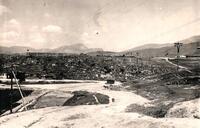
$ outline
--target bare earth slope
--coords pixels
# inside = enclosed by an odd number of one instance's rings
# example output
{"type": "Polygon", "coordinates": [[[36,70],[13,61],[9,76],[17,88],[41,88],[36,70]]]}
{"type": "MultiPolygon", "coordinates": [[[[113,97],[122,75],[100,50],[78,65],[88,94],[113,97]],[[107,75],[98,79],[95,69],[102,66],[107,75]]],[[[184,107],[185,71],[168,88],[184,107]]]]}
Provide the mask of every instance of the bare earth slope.
{"type": "Polygon", "coordinates": [[[189,118],[161,118],[159,119],[146,116],[136,113],[128,113],[124,110],[131,104],[135,104],[147,106],[152,102],[147,99],[133,93],[134,92],[120,91],[109,90],[103,88],[104,82],[96,82],[92,83],[85,83],[71,84],[49,85],[27,85],[26,87],[32,88],[36,88],[53,90],[62,91],[77,91],[82,90],[90,92],[95,92],[107,95],[110,97],[110,103],[105,105],[85,105],[77,106],[53,107],[49,107],[41,109],[37,109],[1,117],[0,120],[0,128],[12,128],[14,127],[19,128],[125,128],[129,127],[136,128],[200,128],[200,123],[199,119],[189,118]],[[111,100],[113,97],[115,100],[113,103],[111,100]]]}

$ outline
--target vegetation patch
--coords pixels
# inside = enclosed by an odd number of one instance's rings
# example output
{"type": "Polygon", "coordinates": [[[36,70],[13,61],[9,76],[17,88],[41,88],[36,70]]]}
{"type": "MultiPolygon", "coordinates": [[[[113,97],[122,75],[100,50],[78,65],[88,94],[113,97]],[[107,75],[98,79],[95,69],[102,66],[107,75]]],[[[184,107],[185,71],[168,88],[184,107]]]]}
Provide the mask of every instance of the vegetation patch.
{"type": "Polygon", "coordinates": [[[165,117],[165,114],[166,116],[168,110],[174,105],[170,104],[166,105],[160,104],[158,104],[154,106],[147,107],[135,104],[131,104],[133,105],[128,106],[126,110],[126,112],[135,112],[140,113],[145,115],[154,117],[155,118],[161,118],[165,117]]]}
{"type": "Polygon", "coordinates": [[[62,105],[65,106],[69,106],[84,105],[88,105],[103,104],[108,104],[109,102],[109,96],[103,94],[97,93],[93,93],[85,91],[75,91],[73,92],[74,96],[68,100],[62,105]]]}

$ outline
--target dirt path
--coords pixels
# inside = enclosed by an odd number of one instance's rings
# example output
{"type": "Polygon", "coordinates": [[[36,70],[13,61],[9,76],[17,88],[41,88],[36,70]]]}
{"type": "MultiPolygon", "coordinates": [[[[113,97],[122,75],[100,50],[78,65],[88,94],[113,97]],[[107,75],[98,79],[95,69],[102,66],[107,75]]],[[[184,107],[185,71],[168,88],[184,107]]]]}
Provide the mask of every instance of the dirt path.
{"type": "Polygon", "coordinates": [[[163,59],[168,63],[174,66],[184,70],[191,73],[191,71],[186,67],[179,65],[176,64],[168,60],[170,59],[167,57],[162,57],[159,59],[163,59]]]}

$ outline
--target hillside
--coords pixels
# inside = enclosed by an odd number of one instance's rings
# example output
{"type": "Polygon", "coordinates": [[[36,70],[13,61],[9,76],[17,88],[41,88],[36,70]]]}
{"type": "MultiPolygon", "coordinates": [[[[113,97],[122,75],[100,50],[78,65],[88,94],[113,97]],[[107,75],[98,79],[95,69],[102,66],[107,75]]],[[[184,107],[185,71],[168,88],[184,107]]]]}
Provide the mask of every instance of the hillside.
{"type": "Polygon", "coordinates": [[[99,51],[103,51],[103,49],[97,48],[89,48],[84,45],[85,44],[77,43],[79,44],[68,45],[62,46],[52,50],[51,52],[60,53],[77,53],[75,54],[85,53],[99,51]]]}
{"type": "Polygon", "coordinates": [[[128,51],[132,51],[146,49],[155,48],[159,48],[166,47],[174,45],[170,43],[162,44],[158,44],[154,43],[156,44],[146,44],[136,47],[133,48],[128,50],[128,51]]]}
{"type": "Polygon", "coordinates": [[[116,53],[117,52],[107,51],[98,51],[100,50],[96,51],[89,52],[86,54],[93,56],[98,56],[96,55],[105,56],[115,55],[116,53]]]}
{"type": "Polygon", "coordinates": [[[51,52],[60,53],[78,53],[83,52],[89,49],[84,45],[82,44],[74,44],[72,45],[68,45],[62,46],[52,50],[51,52]]]}
{"type": "MultiPolygon", "coordinates": [[[[132,51],[126,52],[124,53],[133,54],[131,55],[136,55],[136,53],[139,53],[139,56],[148,58],[149,57],[154,57],[167,56],[171,57],[176,56],[176,48],[173,46],[169,46],[171,47],[154,48],[145,49],[132,51]]],[[[181,47],[180,54],[183,55],[194,54],[192,53],[196,52],[196,43],[188,43],[190,44],[185,44],[181,47]]]]}
{"type": "Polygon", "coordinates": [[[180,41],[181,42],[185,44],[193,42],[200,42],[200,36],[198,35],[194,36],[191,37],[180,41]]]}
{"type": "Polygon", "coordinates": [[[27,52],[28,48],[30,51],[35,51],[37,50],[29,47],[16,46],[8,47],[0,46],[0,53],[12,54],[13,53],[23,53],[27,52]]]}
{"type": "Polygon", "coordinates": [[[16,46],[8,47],[0,46],[0,53],[8,54],[21,53],[26,53],[28,49],[30,53],[31,52],[43,52],[60,53],[71,53],[75,54],[86,53],[90,52],[103,51],[103,49],[99,48],[89,48],[84,45],[84,44],[79,43],[77,44],[67,45],[63,46],[53,49],[46,48],[42,49],[35,49],[30,47],[16,46]]]}
{"type": "MultiPolygon", "coordinates": [[[[136,53],[139,53],[139,56],[147,58],[152,57],[156,57],[165,56],[172,57],[176,56],[176,49],[173,44],[168,44],[168,47],[167,44],[160,44],[162,45],[156,44],[153,47],[153,44],[150,45],[144,45],[139,47],[133,48],[129,50],[122,52],[122,54],[129,54],[136,55],[136,53]]],[[[198,42],[200,42],[200,36],[196,36],[180,41],[184,45],[181,47],[180,54],[183,55],[189,55],[196,54],[197,52],[198,42]]]]}
{"type": "MultiPolygon", "coordinates": [[[[139,53],[139,56],[149,58],[149,57],[162,56],[167,56],[172,57],[176,55],[176,48],[175,48],[173,43],[157,44],[147,44],[143,45],[123,51],[118,53],[110,51],[103,51],[103,49],[101,48],[89,48],[83,44],[81,43],[77,43],[79,44],[66,45],[53,49],[46,48],[42,49],[36,49],[29,47],[18,46],[6,47],[0,46],[0,53],[12,54],[15,53],[24,53],[28,50],[31,52],[42,52],[61,53],[70,53],[74,54],[87,53],[90,55],[110,55],[123,54],[130,55],[128,54],[135,55],[137,54],[135,53],[139,53]]],[[[179,41],[184,44],[181,48],[180,54],[182,55],[195,54],[197,53],[196,48],[200,46],[197,46],[197,42],[200,42],[200,36],[195,36],[179,41]]]]}

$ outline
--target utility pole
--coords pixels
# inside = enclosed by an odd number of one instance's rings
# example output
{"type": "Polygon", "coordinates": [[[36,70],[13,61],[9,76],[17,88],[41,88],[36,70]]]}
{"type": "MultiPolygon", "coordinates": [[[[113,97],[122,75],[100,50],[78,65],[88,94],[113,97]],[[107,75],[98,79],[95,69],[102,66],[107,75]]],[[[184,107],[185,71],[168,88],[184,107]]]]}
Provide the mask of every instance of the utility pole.
{"type": "Polygon", "coordinates": [[[140,53],[136,52],[136,61],[137,71],[137,75],[139,72],[139,54],[140,53]]]}
{"type": "Polygon", "coordinates": [[[178,43],[174,43],[174,45],[177,49],[177,58],[176,56],[177,60],[177,71],[178,73],[179,66],[179,62],[180,54],[179,56],[180,51],[180,47],[183,46],[183,43],[177,42],[178,43]]]}
{"type": "Polygon", "coordinates": [[[11,76],[11,83],[10,96],[10,113],[12,113],[12,107],[13,109],[12,103],[13,105],[12,101],[13,103],[13,78],[11,76]]]}
{"type": "Polygon", "coordinates": [[[140,53],[136,52],[136,58],[137,58],[136,63],[138,66],[139,60],[139,54],[140,53]]]}
{"type": "Polygon", "coordinates": [[[10,74],[9,78],[10,76],[11,81],[10,85],[11,83],[10,94],[10,113],[12,113],[13,105],[13,74],[12,73],[13,69],[13,65],[11,65],[11,70],[9,76],[10,74]]]}

